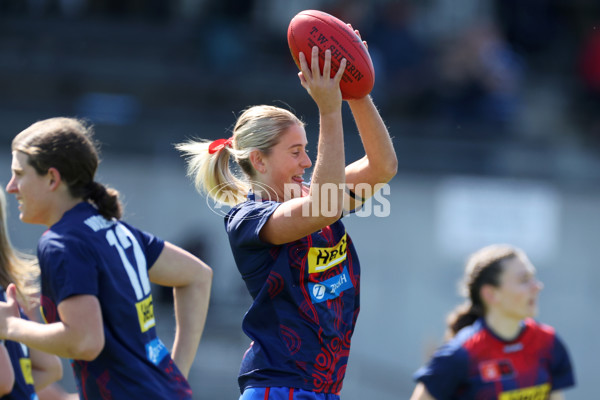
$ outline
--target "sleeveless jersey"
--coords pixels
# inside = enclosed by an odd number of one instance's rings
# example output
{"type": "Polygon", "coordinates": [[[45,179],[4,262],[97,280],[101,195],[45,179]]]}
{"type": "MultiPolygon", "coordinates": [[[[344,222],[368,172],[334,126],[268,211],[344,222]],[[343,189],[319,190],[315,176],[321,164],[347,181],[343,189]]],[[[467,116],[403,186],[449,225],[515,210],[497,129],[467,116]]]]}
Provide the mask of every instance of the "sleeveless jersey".
{"type": "Polygon", "coordinates": [[[105,347],[94,361],[72,360],[72,365],[81,399],[191,399],[191,390],[187,381],[174,364],[167,349],[157,336],[148,270],[159,256],[165,244],[160,239],[115,219],[106,221],[90,203],[82,202],[64,214],[61,220],[44,233],[38,242],[38,254],[41,270],[42,292],[42,314],[47,323],[58,321],[57,305],[67,298],[77,295],[93,295],[99,299],[104,326],[105,347]]]}
{"type": "Polygon", "coordinates": [[[238,379],[241,391],[253,387],[292,387],[320,393],[337,393],[341,390],[350,348],[351,339],[359,311],[360,267],[354,247],[341,221],[294,242],[276,246],[259,240],[259,232],[269,217],[281,203],[270,201],[258,202],[250,193],[248,201],[233,208],[225,218],[225,224],[236,265],[254,301],[243,319],[242,328],[252,342],[243,358],[238,379]]]}
{"type": "Polygon", "coordinates": [[[464,328],[453,338],[439,348],[427,365],[418,370],[415,375],[415,379],[424,383],[431,395],[438,400],[448,399],[455,400],[511,400],[548,399],[551,391],[566,388],[574,385],[573,371],[567,350],[552,327],[538,323],[532,319],[525,320],[521,331],[515,340],[506,341],[499,338],[487,327],[483,319],[479,319],[472,325],[464,328]]]}

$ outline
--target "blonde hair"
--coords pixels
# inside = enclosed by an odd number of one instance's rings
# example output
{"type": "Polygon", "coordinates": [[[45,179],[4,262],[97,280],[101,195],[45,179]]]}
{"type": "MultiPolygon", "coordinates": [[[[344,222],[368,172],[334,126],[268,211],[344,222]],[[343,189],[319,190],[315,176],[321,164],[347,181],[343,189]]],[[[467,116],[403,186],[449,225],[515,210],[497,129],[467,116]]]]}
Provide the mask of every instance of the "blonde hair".
{"type": "Polygon", "coordinates": [[[217,202],[233,206],[245,201],[247,193],[251,187],[249,181],[254,177],[256,172],[250,160],[250,152],[258,150],[267,155],[278,142],[282,133],[295,124],[304,126],[303,122],[291,112],[282,108],[268,105],[260,105],[247,108],[238,118],[234,127],[231,147],[226,146],[221,150],[210,155],[209,150],[210,140],[193,140],[175,145],[176,149],[182,152],[187,162],[187,175],[192,178],[198,192],[206,194],[217,202]],[[230,164],[231,156],[244,175],[232,171],[230,164]]]}
{"type": "Polygon", "coordinates": [[[36,296],[39,294],[39,285],[38,280],[40,273],[39,267],[35,257],[25,254],[13,248],[8,233],[6,209],[6,197],[4,191],[0,188],[0,286],[6,289],[10,283],[14,283],[17,288],[17,293],[19,301],[24,308],[29,308],[34,305],[36,296]]]}

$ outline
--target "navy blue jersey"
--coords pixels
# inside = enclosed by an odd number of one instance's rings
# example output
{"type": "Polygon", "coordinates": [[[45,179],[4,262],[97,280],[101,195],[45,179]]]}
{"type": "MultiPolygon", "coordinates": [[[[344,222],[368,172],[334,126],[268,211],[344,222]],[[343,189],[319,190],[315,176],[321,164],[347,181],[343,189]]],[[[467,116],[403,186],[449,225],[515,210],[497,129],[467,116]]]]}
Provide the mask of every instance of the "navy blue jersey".
{"type": "MultiPolygon", "coordinates": [[[[35,392],[32,371],[32,364],[29,355],[29,349],[24,345],[17,342],[6,340],[4,343],[11,361],[15,378],[15,382],[11,393],[1,397],[0,400],[37,400],[38,398],[35,392]]],[[[4,289],[0,285],[0,301],[6,301],[5,293],[4,289]]],[[[27,319],[23,312],[21,312],[21,317],[27,319]]]]}
{"type": "Polygon", "coordinates": [[[551,391],[563,389],[574,385],[574,375],[567,350],[552,327],[538,323],[531,319],[525,319],[521,332],[516,339],[509,341],[502,340],[487,327],[484,320],[480,319],[470,326],[464,328],[453,338],[439,348],[428,364],[417,371],[414,378],[423,382],[430,394],[437,400],[495,400],[548,399],[551,391]]]}
{"type": "Polygon", "coordinates": [[[80,203],[65,213],[61,220],[44,233],[38,242],[38,255],[41,269],[42,291],[42,314],[48,323],[59,320],[56,306],[69,297],[77,295],[93,295],[99,299],[104,326],[105,345],[99,356],[93,361],[72,360],[80,397],[88,399],[191,399],[191,390],[185,378],[174,364],[168,350],[157,337],[148,269],[153,265],[164,247],[164,242],[121,221],[105,220],[90,203],[80,203]]]}
{"type": "Polygon", "coordinates": [[[341,221],[294,242],[276,246],[259,240],[259,232],[273,212],[281,203],[271,201],[257,202],[250,195],[250,200],[233,208],[225,218],[225,224],[236,264],[254,301],[244,318],[242,328],[253,342],[243,357],[238,381],[242,392],[247,388],[276,386],[297,388],[322,393],[338,393],[341,389],[350,349],[351,338],[359,311],[360,269],[354,246],[341,221]]]}

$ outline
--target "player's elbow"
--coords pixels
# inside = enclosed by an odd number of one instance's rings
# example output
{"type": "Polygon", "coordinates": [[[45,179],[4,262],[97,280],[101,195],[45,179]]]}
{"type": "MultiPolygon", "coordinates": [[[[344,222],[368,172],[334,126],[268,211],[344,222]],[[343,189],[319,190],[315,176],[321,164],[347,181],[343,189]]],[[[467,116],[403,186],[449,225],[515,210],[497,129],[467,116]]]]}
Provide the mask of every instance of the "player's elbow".
{"type": "Polygon", "coordinates": [[[73,343],[69,349],[69,358],[85,361],[93,361],[99,356],[103,349],[105,343],[103,334],[92,337],[87,337],[82,340],[78,341],[77,343],[73,343]]]}
{"type": "Polygon", "coordinates": [[[104,347],[104,338],[100,341],[96,341],[81,349],[80,352],[81,356],[81,360],[87,361],[91,361],[95,359],[99,356],[102,351],[104,347]]]}
{"type": "Polygon", "coordinates": [[[197,275],[198,277],[197,279],[200,285],[204,286],[208,285],[209,287],[212,283],[213,277],[213,270],[206,264],[202,262],[202,264],[197,275]]]}
{"type": "Polygon", "coordinates": [[[94,346],[95,347],[89,346],[91,347],[82,348],[77,351],[77,357],[73,357],[79,360],[86,361],[92,361],[96,359],[100,354],[103,348],[104,347],[94,346]]]}
{"type": "Polygon", "coordinates": [[[201,291],[210,290],[212,285],[213,275],[213,271],[207,264],[202,261],[198,259],[193,268],[188,275],[188,280],[183,284],[174,287],[177,289],[182,289],[187,288],[191,290],[201,291]]]}
{"type": "Polygon", "coordinates": [[[384,162],[380,167],[380,176],[382,182],[388,182],[397,174],[398,168],[398,161],[395,155],[384,162]]]}

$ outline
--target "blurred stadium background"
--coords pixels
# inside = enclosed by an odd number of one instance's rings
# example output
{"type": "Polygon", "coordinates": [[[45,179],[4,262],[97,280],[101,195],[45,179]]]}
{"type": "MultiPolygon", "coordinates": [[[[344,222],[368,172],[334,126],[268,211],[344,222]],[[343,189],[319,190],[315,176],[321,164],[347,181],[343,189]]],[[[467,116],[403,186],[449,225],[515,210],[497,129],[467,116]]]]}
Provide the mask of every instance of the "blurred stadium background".
{"type": "MultiPolygon", "coordinates": [[[[510,242],[528,251],[546,288],[541,293],[539,319],[554,326],[570,348],[579,384],[565,395],[572,400],[596,397],[595,377],[600,346],[595,336],[600,328],[597,253],[600,227],[600,3],[589,0],[377,0],[250,0],[0,0],[0,156],[3,186],[10,180],[10,141],[15,134],[37,120],[59,115],[84,117],[94,122],[103,157],[98,179],[121,191],[126,207],[125,220],[199,254],[214,270],[213,294],[206,329],[190,379],[197,399],[237,399],[236,374],[248,342],[239,325],[250,300],[233,262],[220,216],[210,211],[204,199],[195,193],[173,144],[192,137],[226,138],[237,114],[246,106],[263,103],[289,106],[308,123],[309,141],[315,146],[318,127],[317,109],[299,84],[286,41],[287,23],[299,10],[313,8],[329,12],[358,27],[369,45],[376,69],[374,97],[393,136],[401,166],[382,204],[389,216],[348,217],[348,229],[357,246],[363,267],[362,306],[342,396],[346,400],[408,398],[414,385],[411,376],[443,338],[445,315],[461,300],[456,289],[468,253],[491,242],[510,242]]],[[[10,228],[15,246],[32,253],[43,228],[20,224],[14,198],[9,200],[10,228]]],[[[158,323],[164,343],[171,343],[173,327],[169,293],[155,288],[158,323]]],[[[349,162],[361,156],[360,143],[346,106],[344,112],[349,162]]],[[[68,389],[74,386],[68,369],[62,383],[68,389]]]]}

